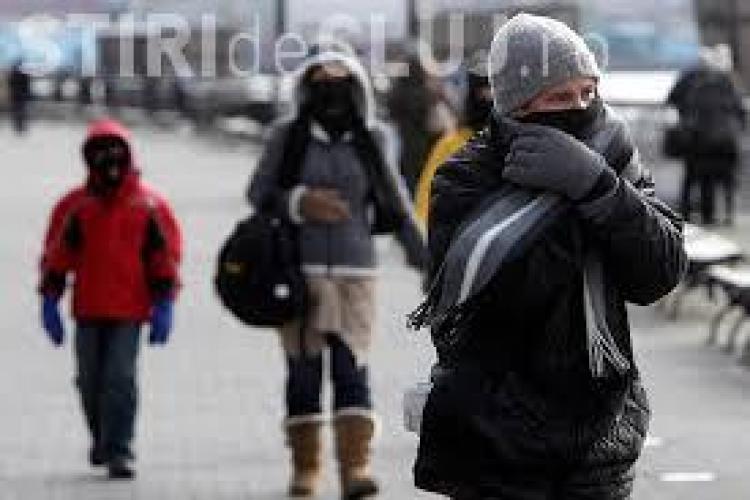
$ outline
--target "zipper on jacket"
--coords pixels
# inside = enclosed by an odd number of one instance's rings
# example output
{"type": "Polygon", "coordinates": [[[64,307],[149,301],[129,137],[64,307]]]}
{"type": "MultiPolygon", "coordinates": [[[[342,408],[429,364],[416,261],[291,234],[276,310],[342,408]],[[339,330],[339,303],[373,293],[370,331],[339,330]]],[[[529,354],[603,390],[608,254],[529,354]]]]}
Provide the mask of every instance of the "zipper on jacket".
{"type": "MultiPolygon", "coordinates": [[[[332,224],[325,224],[325,232],[326,276],[328,279],[332,278],[332,253],[331,249],[332,235],[332,224]]],[[[331,151],[335,144],[331,142],[323,145],[327,156],[326,160],[329,168],[326,172],[327,175],[325,176],[324,181],[328,186],[334,186],[334,183],[331,177],[331,172],[333,164],[333,156],[331,151]]]]}

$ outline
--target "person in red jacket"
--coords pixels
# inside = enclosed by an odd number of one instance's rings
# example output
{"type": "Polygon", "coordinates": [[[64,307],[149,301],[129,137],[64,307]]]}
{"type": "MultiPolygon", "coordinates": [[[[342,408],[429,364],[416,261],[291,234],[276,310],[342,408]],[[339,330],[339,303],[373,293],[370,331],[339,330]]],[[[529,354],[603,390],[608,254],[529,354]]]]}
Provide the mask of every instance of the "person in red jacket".
{"type": "Polygon", "coordinates": [[[84,184],[72,190],[58,202],[53,211],[45,239],[41,267],[42,320],[44,329],[54,345],[59,346],[64,343],[65,329],[58,305],[70,278],[74,277],[72,314],[76,322],[75,349],[77,369],[76,381],[88,427],[93,441],[89,456],[92,466],[106,466],[112,479],[130,479],[136,475],[131,463],[134,458],[131,448],[137,403],[136,361],[142,324],[150,322],[149,344],[166,345],[172,327],[173,305],[179,285],[178,269],[181,258],[182,246],[180,227],[166,199],[142,181],[134,161],[129,132],[114,120],[100,120],[91,125],[82,150],[88,173],[84,184]]]}

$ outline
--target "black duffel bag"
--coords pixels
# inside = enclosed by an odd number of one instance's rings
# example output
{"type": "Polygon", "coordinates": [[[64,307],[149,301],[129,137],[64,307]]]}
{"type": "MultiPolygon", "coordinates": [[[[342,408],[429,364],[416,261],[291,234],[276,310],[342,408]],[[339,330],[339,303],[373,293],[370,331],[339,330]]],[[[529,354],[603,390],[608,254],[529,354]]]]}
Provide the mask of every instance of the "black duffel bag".
{"type": "Polygon", "coordinates": [[[245,324],[258,327],[277,327],[304,316],[306,310],[307,292],[305,281],[300,269],[296,229],[283,219],[259,212],[240,222],[220,250],[214,282],[216,291],[223,305],[245,324]]]}

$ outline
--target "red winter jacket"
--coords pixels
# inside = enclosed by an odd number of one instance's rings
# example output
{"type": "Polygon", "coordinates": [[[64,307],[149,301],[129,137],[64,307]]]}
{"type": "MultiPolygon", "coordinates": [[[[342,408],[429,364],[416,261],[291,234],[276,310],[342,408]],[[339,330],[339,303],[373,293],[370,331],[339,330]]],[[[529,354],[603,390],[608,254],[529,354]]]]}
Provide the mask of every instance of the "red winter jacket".
{"type": "MultiPolygon", "coordinates": [[[[176,294],[179,283],[178,271],[182,250],[182,241],[180,227],[166,199],[141,181],[138,171],[132,164],[121,186],[110,197],[95,196],[88,188],[88,182],[68,193],[54,208],[47,233],[41,262],[42,276],[41,293],[59,295],[64,292],[67,274],[71,273],[74,278],[73,315],[77,320],[100,320],[143,321],[149,318],[153,300],[176,294]]],[[[90,128],[87,141],[95,137],[114,136],[121,138],[130,147],[129,133],[119,123],[109,120],[95,122],[90,128]]]]}

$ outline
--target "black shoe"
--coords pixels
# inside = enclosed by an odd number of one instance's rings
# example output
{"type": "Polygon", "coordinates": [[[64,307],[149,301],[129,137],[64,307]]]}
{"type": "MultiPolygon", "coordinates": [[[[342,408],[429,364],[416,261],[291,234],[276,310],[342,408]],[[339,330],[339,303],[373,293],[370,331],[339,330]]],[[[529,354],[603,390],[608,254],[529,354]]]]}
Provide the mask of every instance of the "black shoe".
{"type": "Polygon", "coordinates": [[[136,474],[135,470],[130,466],[127,460],[120,458],[109,461],[108,466],[108,470],[109,478],[115,480],[131,480],[135,478],[136,474]]]}
{"type": "Polygon", "coordinates": [[[107,463],[106,455],[102,449],[94,444],[89,453],[89,462],[92,467],[100,467],[106,465],[107,463]]]}
{"type": "Polygon", "coordinates": [[[344,500],[358,500],[371,498],[378,494],[379,488],[376,482],[370,478],[364,478],[354,482],[347,486],[342,496],[344,500]]]}

